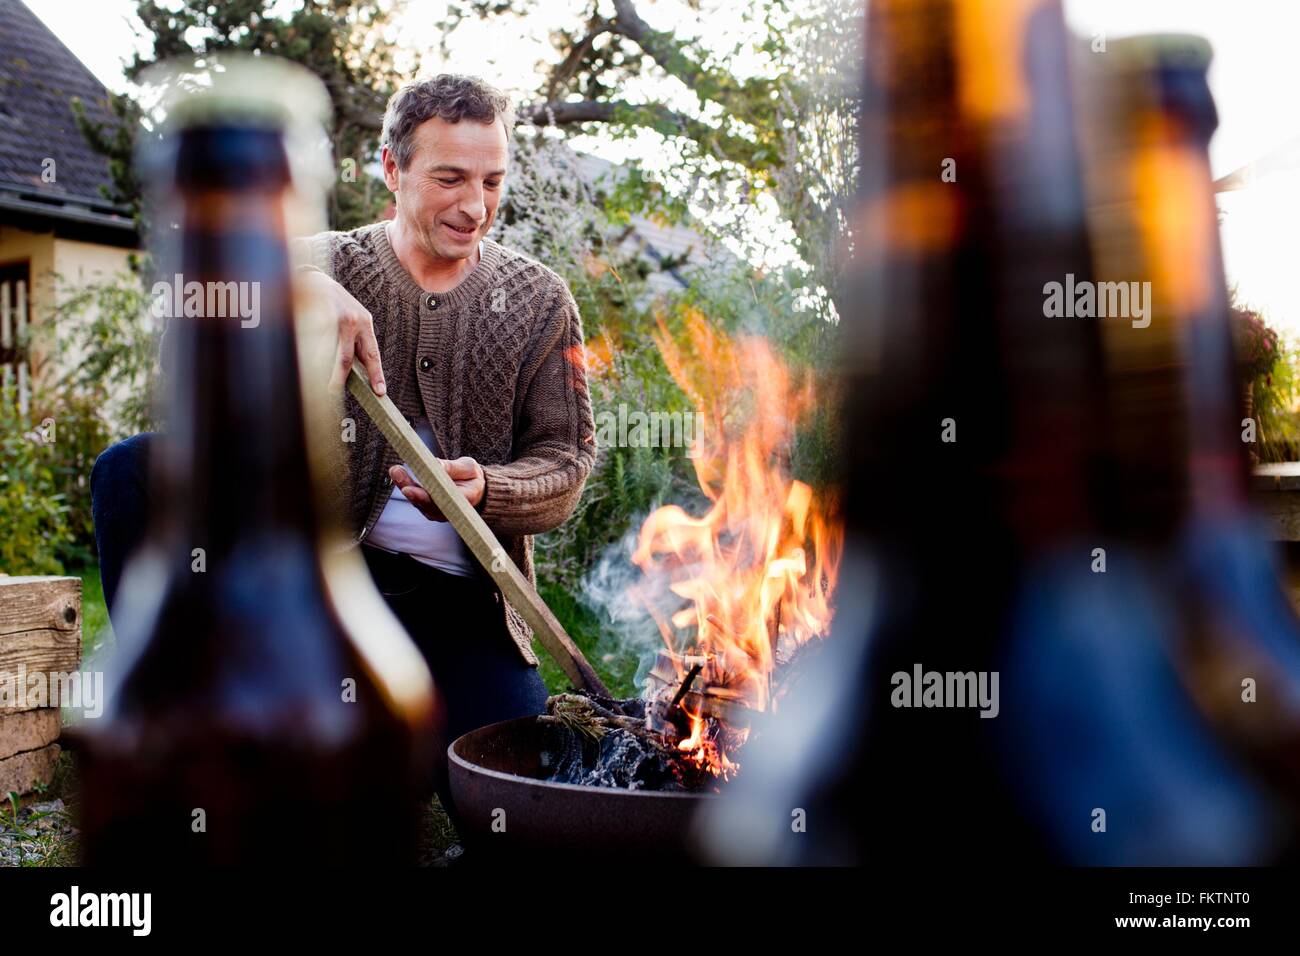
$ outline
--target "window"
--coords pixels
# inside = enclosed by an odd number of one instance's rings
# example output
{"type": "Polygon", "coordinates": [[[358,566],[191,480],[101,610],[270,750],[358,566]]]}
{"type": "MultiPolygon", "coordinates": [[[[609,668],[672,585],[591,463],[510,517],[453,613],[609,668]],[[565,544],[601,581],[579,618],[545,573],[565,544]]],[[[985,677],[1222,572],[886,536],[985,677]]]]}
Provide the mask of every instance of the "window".
{"type": "Polygon", "coordinates": [[[27,347],[30,309],[29,295],[30,285],[30,263],[24,262],[0,264],[0,393],[5,401],[16,402],[23,413],[27,412],[30,400],[30,367],[27,347]]]}

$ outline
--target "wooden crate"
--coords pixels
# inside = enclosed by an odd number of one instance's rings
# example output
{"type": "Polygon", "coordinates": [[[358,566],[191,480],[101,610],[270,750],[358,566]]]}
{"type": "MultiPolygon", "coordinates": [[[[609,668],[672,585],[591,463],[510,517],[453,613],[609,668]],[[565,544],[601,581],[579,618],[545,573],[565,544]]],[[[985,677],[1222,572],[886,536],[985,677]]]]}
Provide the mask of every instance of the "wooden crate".
{"type": "MultiPolygon", "coordinates": [[[[76,672],[81,662],[81,581],[74,577],[20,577],[0,576],[0,683],[13,689],[19,679],[30,680],[31,676],[76,672]]],[[[52,778],[60,749],[57,743],[60,731],[59,703],[56,683],[53,694],[40,707],[29,700],[7,698],[0,706],[0,796],[13,790],[22,795],[52,778]]]]}

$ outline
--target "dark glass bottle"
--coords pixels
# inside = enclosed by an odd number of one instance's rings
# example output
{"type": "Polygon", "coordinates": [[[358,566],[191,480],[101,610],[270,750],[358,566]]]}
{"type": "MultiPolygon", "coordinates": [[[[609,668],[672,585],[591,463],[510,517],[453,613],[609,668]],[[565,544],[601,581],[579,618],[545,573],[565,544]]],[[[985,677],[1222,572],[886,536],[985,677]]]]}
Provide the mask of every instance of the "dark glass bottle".
{"type": "MultiPolygon", "coordinates": [[[[1089,61],[1088,170],[1096,285],[1089,322],[1101,331],[1107,368],[1094,393],[1111,411],[1107,440],[1114,465],[1096,540],[1105,557],[1085,574],[1034,570],[1009,629],[1004,670],[1008,709],[1026,716],[1013,724],[1004,762],[1020,780],[1019,801],[1054,856],[1069,862],[1111,865],[1231,865],[1273,861],[1288,853],[1286,791],[1270,785],[1267,765],[1251,758],[1250,735],[1231,733],[1229,716],[1261,716],[1241,699],[1243,670],[1226,649],[1294,646],[1295,628],[1245,506],[1245,470],[1226,301],[1207,151],[1216,116],[1206,78],[1210,47],[1199,38],[1166,36],[1114,41],[1089,61]]],[[[1278,666],[1257,661],[1275,690],[1296,685],[1278,666]]]]}
{"type": "MultiPolygon", "coordinates": [[[[1218,732],[1291,806],[1300,794],[1300,624],[1284,590],[1272,550],[1248,500],[1250,422],[1244,419],[1241,384],[1237,375],[1208,149],[1218,119],[1206,76],[1211,57],[1210,44],[1197,37],[1167,35],[1119,41],[1109,72],[1112,85],[1129,91],[1123,99],[1112,96],[1111,127],[1121,202],[1109,204],[1122,218],[1112,233],[1128,235],[1127,266],[1151,280],[1150,329],[1165,329],[1159,339],[1170,360],[1152,363],[1157,372],[1176,371],[1176,383],[1161,390],[1171,398],[1161,409],[1168,428],[1181,438],[1168,512],[1178,526],[1168,560],[1177,577],[1185,624],[1177,658],[1184,685],[1218,732]],[[1243,681],[1250,679],[1259,690],[1252,701],[1243,700],[1243,681]]],[[[1120,333],[1109,350],[1119,365],[1135,352],[1139,328],[1120,333]]]]}
{"type": "Polygon", "coordinates": [[[1068,41],[1058,2],[963,3],[958,0],[872,0],[866,16],[862,124],[862,188],[855,232],[854,309],[843,318],[848,469],[846,548],[833,631],[821,658],[833,662],[789,692],[782,719],[820,721],[761,740],[735,787],[737,798],[770,779],[773,805],[735,818],[788,821],[795,807],[807,811],[808,832],[774,836],[768,861],[870,863],[908,859],[982,861],[1033,856],[1039,847],[1016,807],[1014,781],[1001,771],[1007,709],[970,700],[962,708],[915,706],[923,688],[909,684],[919,672],[985,675],[984,687],[1002,666],[1003,643],[1030,564],[1049,562],[1095,528],[1102,411],[1097,402],[1101,357],[1095,327],[1045,314],[1045,285],[1092,276],[1066,66],[1068,41]]]}
{"type": "Polygon", "coordinates": [[[1058,2],[880,1],[869,6],[864,107],[864,306],[850,321],[873,330],[879,356],[864,371],[852,414],[861,435],[850,497],[851,531],[880,574],[868,622],[865,725],[858,757],[858,796],[872,819],[891,821],[867,833],[861,859],[910,857],[1032,859],[1045,851],[1035,829],[1019,810],[1016,777],[1005,772],[1019,722],[1033,717],[1009,705],[1007,636],[1029,593],[1070,591],[1087,575],[1106,493],[1101,351],[1096,325],[1057,314],[1049,289],[1093,279],[1069,74],[1070,42],[1058,2]],[[917,674],[974,675],[986,700],[940,696],[943,706],[926,706],[917,674]],[[889,786],[877,786],[870,768],[888,768],[889,786]]]}
{"type": "Polygon", "coordinates": [[[324,548],[322,509],[316,493],[300,377],[288,225],[297,196],[286,139],[287,117],[266,108],[286,91],[264,82],[270,65],[235,64],[195,104],[176,110],[148,169],[158,185],[156,230],[175,220],[174,241],[161,240],[161,278],[186,294],[202,289],[204,305],[170,319],[164,431],[153,455],[152,513],[147,543],[126,572],[115,626],[121,657],[103,718],[83,724],[81,746],[83,852],[85,863],[241,864],[273,859],[334,864],[414,861],[419,803],[434,747],[432,682],[419,653],[387,612],[364,572],[324,548]],[[232,282],[252,309],[214,308],[232,282]]]}
{"type": "MultiPolygon", "coordinates": [[[[1276,858],[1285,846],[1286,808],[1246,759],[1245,735],[1226,732],[1207,697],[1239,702],[1241,668],[1223,660],[1224,647],[1287,648],[1286,618],[1275,600],[1249,601],[1270,586],[1244,524],[1230,361],[1204,139],[1208,134],[1204,64],[1173,50],[1140,80],[1130,72],[1108,92],[1153,140],[1128,140],[1129,125],[1085,129],[1106,154],[1085,180],[1067,66],[1074,57],[1057,1],[874,0],[868,5],[862,126],[862,199],[855,240],[857,309],[844,317],[850,455],[846,547],[834,628],[817,673],[788,694],[782,720],[806,722],[756,742],[733,798],[709,823],[723,831],[726,818],[770,821],[779,832],[722,842],[731,859],[791,862],[975,861],[1166,865],[1253,863],[1276,858]],[[1154,280],[1156,262],[1164,263],[1149,327],[1139,317],[1068,314],[1048,297],[1103,280],[1154,280]],[[929,707],[911,681],[918,672],[998,676],[998,693],[987,717],[945,689],[929,707]],[[1090,215],[1086,184],[1111,179],[1160,191],[1151,209],[1090,215]],[[1183,228],[1140,228],[1181,212],[1183,228]],[[807,832],[790,832],[790,814],[806,815],[807,832]]],[[[1101,64],[1119,70],[1125,47],[1112,43],[1101,64]]]]}

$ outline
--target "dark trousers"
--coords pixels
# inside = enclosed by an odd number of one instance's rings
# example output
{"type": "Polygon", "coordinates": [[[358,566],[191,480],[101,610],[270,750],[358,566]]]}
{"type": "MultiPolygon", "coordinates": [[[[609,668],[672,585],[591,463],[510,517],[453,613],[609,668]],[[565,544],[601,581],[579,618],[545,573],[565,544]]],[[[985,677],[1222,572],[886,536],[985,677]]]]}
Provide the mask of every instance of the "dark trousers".
{"type": "MultiPolygon", "coordinates": [[[[542,713],[548,692],[536,669],[523,661],[505,625],[499,592],[486,576],[462,577],[445,573],[409,558],[363,546],[362,550],[377,588],[425,657],[445,708],[445,745],[473,729],[505,719],[542,713]]],[[[124,566],[143,539],[149,511],[148,456],[153,434],[136,435],[108,449],[97,458],[91,477],[93,519],[103,588],[111,619],[124,566]]],[[[435,754],[435,787],[450,810],[445,753],[435,754]]]]}

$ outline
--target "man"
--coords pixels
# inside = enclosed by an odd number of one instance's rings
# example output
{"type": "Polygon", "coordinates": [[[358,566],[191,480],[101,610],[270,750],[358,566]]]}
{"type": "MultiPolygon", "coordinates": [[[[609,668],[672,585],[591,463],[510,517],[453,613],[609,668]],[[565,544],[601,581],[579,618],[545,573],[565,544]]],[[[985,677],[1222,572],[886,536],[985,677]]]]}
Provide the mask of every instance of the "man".
{"type": "MultiPolygon", "coordinates": [[[[381,159],[386,183],[396,198],[396,218],[345,232],[325,232],[308,240],[312,260],[303,279],[338,315],[339,348],[332,386],[341,387],[354,362],[360,363],[376,392],[390,396],[529,579],[534,580],[531,536],[558,526],[571,513],[594,462],[594,427],[584,368],[580,314],[565,283],[549,269],[486,238],[495,218],[507,173],[507,144],[514,117],[507,97],[476,78],[444,75],[406,86],[392,97],[385,115],[381,159]]],[[[351,488],[343,517],[360,544],[377,586],[426,657],[447,709],[447,740],[494,721],[541,712],[546,698],[526,624],[502,596],[354,399],[345,393],[345,414],[356,423],[355,440],[346,446],[351,488]]],[[[93,512],[105,594],[111,610],[123,565],[144,533],[148,436],[135,436],[101,454],[92,473],[93,512]]]]}

